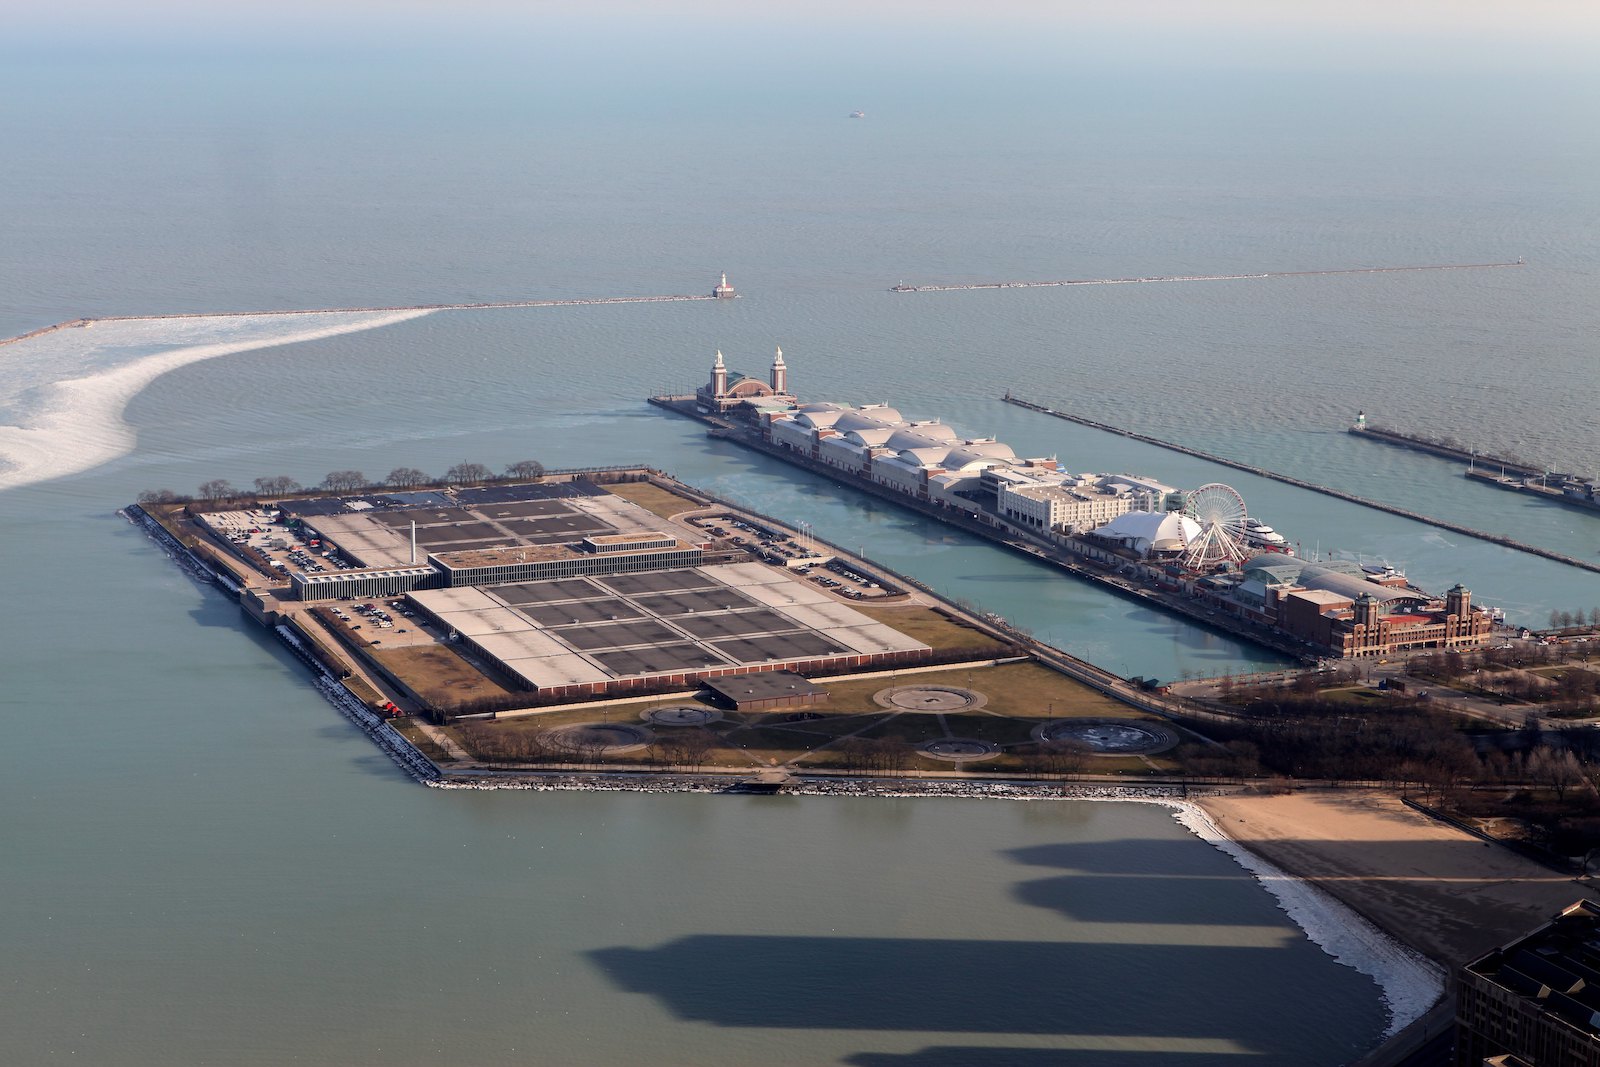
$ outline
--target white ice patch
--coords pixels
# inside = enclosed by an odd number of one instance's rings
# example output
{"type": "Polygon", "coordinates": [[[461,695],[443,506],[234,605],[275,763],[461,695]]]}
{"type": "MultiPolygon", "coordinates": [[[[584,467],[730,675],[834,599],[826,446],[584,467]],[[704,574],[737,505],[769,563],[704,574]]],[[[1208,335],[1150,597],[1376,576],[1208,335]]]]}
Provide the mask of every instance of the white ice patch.
{"type": "Polygon", "coordinates": [[[136,436],[122,416],[129,401],[159,376],[193,363],[228,355],[310,341],[387,326],[431,313],[425,309],[384,312],[332,312],[101,321],[87,327],[68,327],[0,347],[0,485],[1,491],[86,471],[133,451],[136,436]]]}

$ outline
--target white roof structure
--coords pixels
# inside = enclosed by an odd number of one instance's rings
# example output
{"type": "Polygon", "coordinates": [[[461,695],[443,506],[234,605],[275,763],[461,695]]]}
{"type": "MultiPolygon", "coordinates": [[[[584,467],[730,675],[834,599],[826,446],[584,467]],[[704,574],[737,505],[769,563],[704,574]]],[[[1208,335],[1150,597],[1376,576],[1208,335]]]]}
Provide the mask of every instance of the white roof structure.
{"type": "Polygon", "coordinates": [[[929,646],[871,618],[784,569],[751,562],[585,579],[415,591],[409,597],[440,624],[532,688],[545,689],[753,666],[769,663],[930,651],[929,646]],[[624,591],[622,579],[645,582],[645,588],[624,591]]]}
{"type": "Polygon", "coordinates": [[[1096,536],[1107,539],[1121,541],[1140,553],[1181,551],[1203,531],[1197,522],[1178,513],[1130,512],[1118,517],[1095,531],[1096,536]]]}

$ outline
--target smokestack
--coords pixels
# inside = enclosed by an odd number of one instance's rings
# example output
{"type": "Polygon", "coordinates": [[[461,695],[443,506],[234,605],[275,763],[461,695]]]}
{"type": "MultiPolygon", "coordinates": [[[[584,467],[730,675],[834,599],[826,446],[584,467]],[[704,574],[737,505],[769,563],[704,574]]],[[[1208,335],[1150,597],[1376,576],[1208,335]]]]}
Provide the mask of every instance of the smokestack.
{"type": "Polygon", "coordinates": [[[416,536],[416,525],[415,520],[411,521],[410,544],[410,564],[415,565],[417,561],[416,536]]]}

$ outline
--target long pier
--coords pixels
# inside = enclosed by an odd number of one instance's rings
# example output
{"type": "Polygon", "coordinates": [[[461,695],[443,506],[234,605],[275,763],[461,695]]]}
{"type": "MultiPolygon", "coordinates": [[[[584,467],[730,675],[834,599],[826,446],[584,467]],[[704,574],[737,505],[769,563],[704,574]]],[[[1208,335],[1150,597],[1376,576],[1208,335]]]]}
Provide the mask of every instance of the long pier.
{"type": "Polygon", "coordinates": [[[303,316],[356,313],[421,312],[653,303],[718,300],[716,295],[657,295],[591,298],[428,304],[359,307],[171,313],[87,317],[64,321],[0,340],[0,347],[66,329],[90,327],[97,323],[246,317],[303,316]]]}
{"type": "Polygon", "coordinates": [[[1592,572],[1600,573],[1599,564],[1521,542],[1505,535],[1490,533],[1309,481],[1084,417],[1044,406],[1012,395],[1008,392],[1001,400],[1032,411],[1125,437],[1168,450],[1356,504],[1592,572]]]}
{"type": "Polygon", "coordinates": [[[944,508],[889,489],[872,481],[776,446],[742,430],[734,424],[696,410],[693,397],[664,395],[647,398],[651,405],[711,426],[708,435],[764,454],[911,511],[979,537],[1013,553],[1046,563],[1124,598],[1186,617],[1189,621],[1305,663],[1315,659],[1304,644],[1260,625],[1226,614],[1218,614],[1184,598],[1124,580],[1055,545],[1019,530],[1001,527],[953,509],[944,508]]]}
{"type": "Polygon", "coordinates": [[[1516,261],[1483,263],[1438,264],[1222,274],[1127,277],[1035,281],[1013,281],[961,284],[931,285],[906,285],[902,282],[890,288],[890,292],[945,292],[993,289],[1028,288],[1184,282],[1203,282],[1360,274],[1483,269],[1525,266],[1525,261],[1519,257],[1516,261]]]}

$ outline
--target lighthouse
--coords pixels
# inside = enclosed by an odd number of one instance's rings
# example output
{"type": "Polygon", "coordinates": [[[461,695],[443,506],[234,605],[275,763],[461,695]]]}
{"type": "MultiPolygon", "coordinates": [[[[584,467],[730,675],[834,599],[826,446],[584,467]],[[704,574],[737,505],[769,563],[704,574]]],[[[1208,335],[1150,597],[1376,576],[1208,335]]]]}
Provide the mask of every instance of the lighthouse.
{"type": "Polygon", "coordinates": [[[731,299],[736,297],[736,293],[734,287],[729,284],[725,272],[721,274],[720,282],[714,287],[711,295],[718,299],[731,299]]]}

